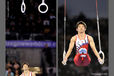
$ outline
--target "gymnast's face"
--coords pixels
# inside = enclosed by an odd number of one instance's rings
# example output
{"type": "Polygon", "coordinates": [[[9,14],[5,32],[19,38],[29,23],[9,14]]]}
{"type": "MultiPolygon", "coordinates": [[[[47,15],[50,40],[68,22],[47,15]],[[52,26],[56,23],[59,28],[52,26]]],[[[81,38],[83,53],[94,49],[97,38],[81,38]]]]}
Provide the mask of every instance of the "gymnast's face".
{"type": "Polygon", "coordinates": [[[80,33],[84,33],[86,30],[85,26],[83,24],[79,24],[77,28],[76,29],[77,32],[80,33]]]}
{"type": "Polygon", "coordinates": [[[25,71],[29,70],[29,66],[26,64],[24,64],[22,69],[25,71]]]}

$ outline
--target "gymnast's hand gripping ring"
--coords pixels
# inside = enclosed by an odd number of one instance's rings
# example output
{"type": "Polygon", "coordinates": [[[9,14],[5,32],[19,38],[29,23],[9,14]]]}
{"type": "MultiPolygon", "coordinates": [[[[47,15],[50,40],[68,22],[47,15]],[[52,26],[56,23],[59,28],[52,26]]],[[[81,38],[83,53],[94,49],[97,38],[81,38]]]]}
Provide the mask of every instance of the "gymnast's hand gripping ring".
{"type": "Polygon", "coordinates": [[[63,55],[63,59],[62,64],[65,65],[67,64],[67,59],[65,58],[66,54],[65,50],[64,49],[63,55]]]}
{"type": "Polygon", "coordinates": [[[22,0],[21,8],[21,12],[24,13],[26,9],[26,4],[25,6],[24,0],[22,0]]]}
{"type": "Polygon", "coordinates": [[[104,60],[105,56],[103,52],[100,50],[99,52],[99,56],[101,53],[103,57],[102,58],[102,62],[100,62],[100,64],[104,64],[104,60]]]}
{"type": "Polygon", "coordinates": [[[42,2],[38,7],[39,12],[42,13],[46,13],[48,11],[48,7],[46,3],[45,4],[44,0],[42,0],[42,2]],[[45,11],[41,11],[40,7],[41,9],[41,6],[45,6],[46,8],[46,10],[45,11]]]}

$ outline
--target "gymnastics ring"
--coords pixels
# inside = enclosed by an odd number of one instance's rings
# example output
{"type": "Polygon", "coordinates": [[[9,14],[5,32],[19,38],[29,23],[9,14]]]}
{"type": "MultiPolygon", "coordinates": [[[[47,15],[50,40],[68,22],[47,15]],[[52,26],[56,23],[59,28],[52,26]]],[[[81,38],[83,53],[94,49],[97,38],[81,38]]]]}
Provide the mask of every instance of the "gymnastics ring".
{"type": "Polygon", "coordinates": [[[24,0],[22,0],[21,8],[21,12],[24,13],[26,9],[26,4],[25,6],[24,0]]]}
{"type": "Polygon", "coordinates": [[[103,51],[102,53],[101,49],[99,52],[99,56],[101,53],[103,57],[102,56],[103,63],[99,63],[101,64],[104,64],[104,60],[105,56],[103,51]]]}
{"type": "Polygon", "coordinates": [[[48,11],[48,7],[46,3],[45,4],[44,0],[42,0],[42,2],[38,7],[39,12],[42,13],[46,13],[48,11]],[[45,11],[41,11],[40,7],[41,9],[41,6],[45,6],[46,8],[46,10],[45,11]]]}
{"type": "Polygon", "coordinates": [[[96,10],[97,22],[98,34],[99,47],[99,51],[100,49],[99,54],[99,55],[102,54],[103,58],[101,58],[103,61],[102,63],[100,62],[99,61],[100,64],[104,64],[104,59],[105,57],[104,53],[101,49],[101,42],[100,35],[99,24],[99,20],[98,11],[98,7],[97,0],[96,1],[96,10]]]}

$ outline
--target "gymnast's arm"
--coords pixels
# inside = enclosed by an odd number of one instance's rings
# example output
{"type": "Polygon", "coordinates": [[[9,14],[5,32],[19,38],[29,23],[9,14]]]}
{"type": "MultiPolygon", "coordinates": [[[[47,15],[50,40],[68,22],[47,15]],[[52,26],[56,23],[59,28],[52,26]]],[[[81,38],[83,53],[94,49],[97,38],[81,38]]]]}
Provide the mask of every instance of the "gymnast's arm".
{"type": "Polygon", "coordinates": [[[68,51],[65,58],[67,60],[71,53],[74,46],[75,40],[75,36],[73,36],[70,41],[70,42],[69,46],[68,51]]]}
{"type": "Polygon", "coordinates": [[[100,57],[98,52],[95,46],[95,45],[94,41],[92,37],[88,35],[88,38],[90,46],[92,49],[94,53],[98,59],[101,59],[101,57],[100,57]]]}

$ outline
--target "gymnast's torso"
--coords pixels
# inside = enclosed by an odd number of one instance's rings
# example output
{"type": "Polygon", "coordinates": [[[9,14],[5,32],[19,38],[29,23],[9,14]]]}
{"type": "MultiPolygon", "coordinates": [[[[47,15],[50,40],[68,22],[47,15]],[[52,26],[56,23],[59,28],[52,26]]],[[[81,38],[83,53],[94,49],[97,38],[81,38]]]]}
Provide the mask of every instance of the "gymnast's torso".
{"type": "Polygon", "coordinates": [[[86,33],[85,36],[83,40],[80,40],[78,35],[76,35],[76,39],[75,43],[76,47],[76,53],[80,53],[80,54],[84,53],[84,54],[88,53],[88,46],[89,42],[88,39],[88,35],[86,33]]]}

